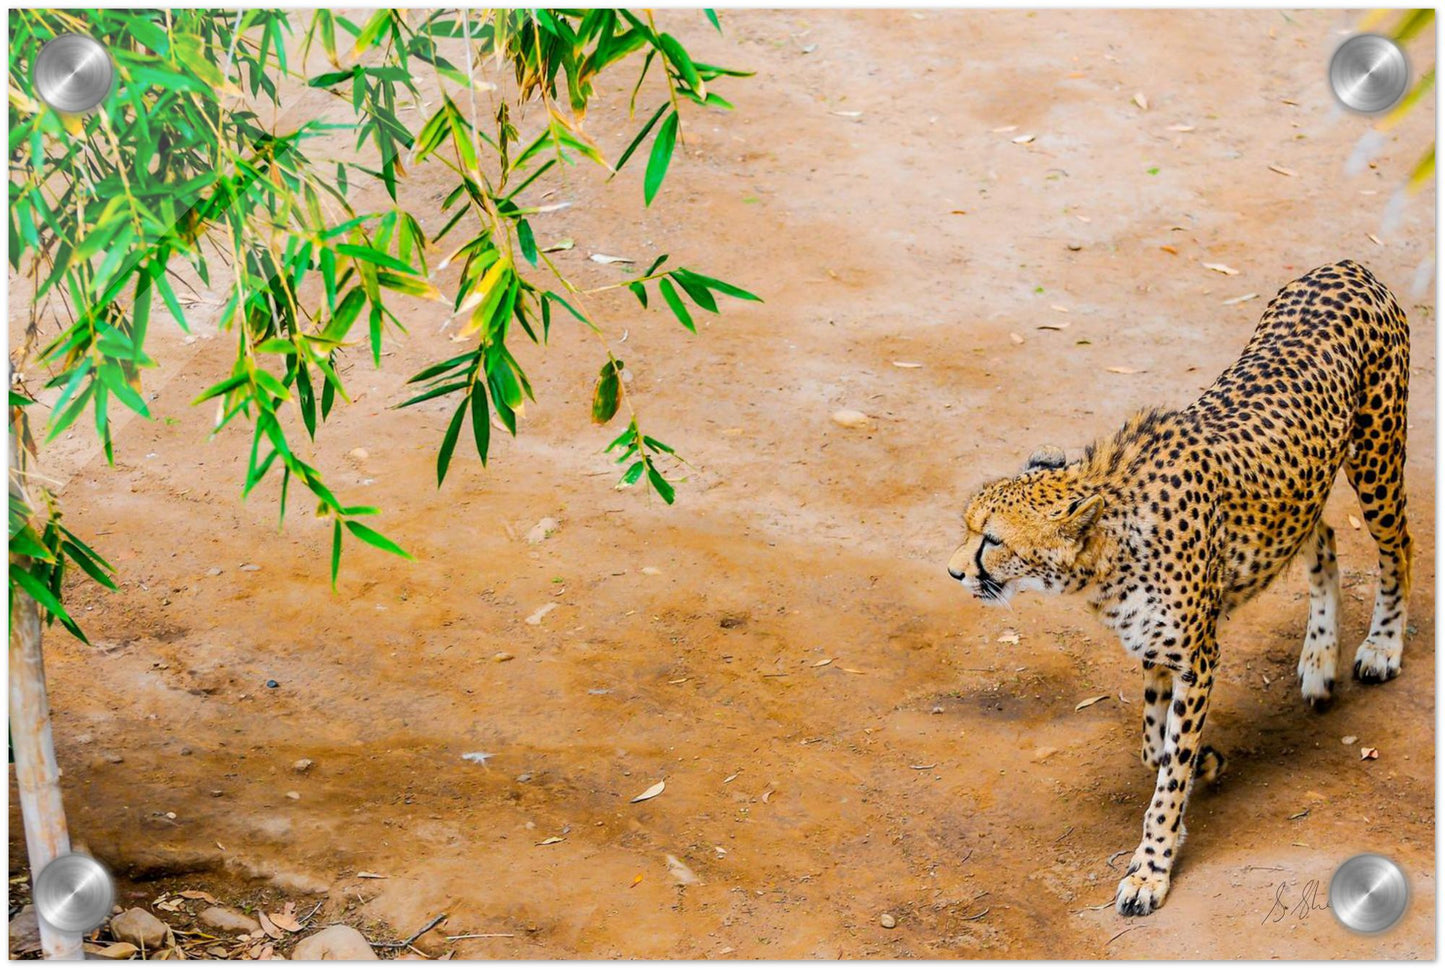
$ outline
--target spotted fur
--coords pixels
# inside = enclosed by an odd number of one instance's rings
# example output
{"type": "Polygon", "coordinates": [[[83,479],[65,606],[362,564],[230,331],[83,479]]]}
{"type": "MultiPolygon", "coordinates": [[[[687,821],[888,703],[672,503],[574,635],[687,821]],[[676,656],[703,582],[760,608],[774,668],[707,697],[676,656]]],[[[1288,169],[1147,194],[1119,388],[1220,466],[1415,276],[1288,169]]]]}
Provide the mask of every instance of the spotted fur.
{"type": "Polygon", "coordinates": [[[1298,668],[1304,699],[1317,708],[1328,704],[1335,688],[1340,592],[1333,531],[1320,517],[1338,471],[1343,467],[1378,549],[1380,576],[1369,633],[1355,654],[1354,675],[1365,684],[1386,681],[1400,672],[1410,580],[1411,539],[1407,528],[1404,483],[1409,344],[1406,316],[1388,290],[1363,266],[1347,261],[1314,270],[1284,287],[1270,303],[1240,358],[1187,409],[1143,411],[1072,463],[1055,447],[1036,452],[1020,475],[986,484],[965,508],[966,539],[949,561],[949,574],[983,601],[1006,601],[1018,591],[1080,592],[1144,669],[1143,761],[1159,773],[1139,846],[1117,891],[1116,908],[1123,915],[1147,915],[1163,902],[1185,830],[1182,817],[1193,780],[1217,776],[1224,759],[1201,741],[1218,659],[1216,629],[1220,615],[1260,593],[1301,551],[1309,573],[1310,615],[1298,668]]]}

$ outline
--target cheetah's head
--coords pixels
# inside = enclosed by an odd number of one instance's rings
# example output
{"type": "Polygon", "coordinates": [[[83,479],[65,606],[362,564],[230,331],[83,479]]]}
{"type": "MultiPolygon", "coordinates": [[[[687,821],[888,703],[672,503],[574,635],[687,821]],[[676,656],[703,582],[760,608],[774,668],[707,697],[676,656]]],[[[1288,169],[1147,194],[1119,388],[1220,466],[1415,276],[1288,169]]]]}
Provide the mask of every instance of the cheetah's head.
{"type": "Polygon", "coordinates": [[[1034,452],[1021,475],[987,483],[968,503],[964,512],[965,538],[948,562],[948,574],[979,599],[992,603],[1007,603],[1017,591],[1064,592],[1091,528],[1105,505],[1102,496],[1081,490],[1076,467],[1067,465],[1062,449],[1047,447],[1034,452]]]}

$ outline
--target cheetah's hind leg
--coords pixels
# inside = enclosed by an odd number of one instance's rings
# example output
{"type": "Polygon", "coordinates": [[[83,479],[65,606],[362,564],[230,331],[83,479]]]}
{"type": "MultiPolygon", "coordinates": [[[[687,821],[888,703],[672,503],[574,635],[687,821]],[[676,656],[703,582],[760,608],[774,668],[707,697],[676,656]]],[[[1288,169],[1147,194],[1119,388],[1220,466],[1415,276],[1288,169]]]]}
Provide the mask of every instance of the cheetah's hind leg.
{"type": "Polygon", "coordinates": [[[1307,543],[1305,560],[1308,572],[1310,601],[1308,625],[1297,669],[1301,692],[1306,702],[1318,712],[1329,708],[1333,695],[1338,657],[1338,636],[1341,599],[1334,530],[1321,519],[1307,543]]]}
{"type": "Polygon", "coordinates": [[[1346,477],[1358,496],[1366,526],[1378,546],[1380,575],[1369,633],[1356,652],[1353,675],[1363,683],[1379,683],[1396,677],[1401,669],[1411,578],[1411,540],[1406,517],[1405,466],[1407,351],[1398,349],[1393,359],[1383,366],[1400,376],[1386,375],[1356,416],[1350,450],[1345,462],[1346,477]]]}

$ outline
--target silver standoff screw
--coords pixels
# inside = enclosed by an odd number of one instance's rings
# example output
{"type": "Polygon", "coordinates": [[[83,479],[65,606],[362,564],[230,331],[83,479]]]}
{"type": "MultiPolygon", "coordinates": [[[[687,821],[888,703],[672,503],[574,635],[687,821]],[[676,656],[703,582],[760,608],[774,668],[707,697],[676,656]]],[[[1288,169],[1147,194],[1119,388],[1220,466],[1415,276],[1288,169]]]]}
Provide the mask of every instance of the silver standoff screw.
{"type": "Polygon", "coordinates": [[[65,932],[86,933],[100,926],[110,914],[115,901],[115,890],[112,878],[102,865],[90,857],[75,852],[53,859],[35,878],[33,899],[38,915],[52,927],[65,932]]]}
{"type": "Polygon", "coordinates": [[[76,114],[86,112],[100,104],[111,91],[114,80],[114,67],[108,51],[100,42],[85,34],[68,33],[56,36],[42,47],[33,64],[32,79],[36,92],[45,103],[57,111],[76,114]]]}
{"type": "Polygon", "coordinates": [[[1392,860],[1377,854],[1361,854],[1351,858],[1339,866],[1331,880],[1329,890],[1329,904],[1337,918],[1345,927],[1360,933],[1378,933],[1391,927],[1401,918],[1407,906],[1409,894],[1404,872],[1392,860]]]}
{"type": "Polygon", "coordinates": [[[1373,34],[1358,34],[1344,41],[1335,51],[1329,65],[1329,81],[1336,98],[1347,108],[1357,112],[1371,114],[1381,112],[1394,106],[1404,95],[1409,83],[1409,66],[1403,50],[1389,38],[1373,34]]]}

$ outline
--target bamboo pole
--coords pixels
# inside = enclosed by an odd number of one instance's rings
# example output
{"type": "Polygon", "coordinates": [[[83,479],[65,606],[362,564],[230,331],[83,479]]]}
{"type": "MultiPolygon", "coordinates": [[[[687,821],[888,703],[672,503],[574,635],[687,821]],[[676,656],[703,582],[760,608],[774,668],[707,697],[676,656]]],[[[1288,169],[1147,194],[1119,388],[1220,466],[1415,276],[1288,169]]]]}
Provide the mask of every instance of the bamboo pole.
{"type": "MultiPolygon", "coordinates": [[[[9,670],[9,715],[16,776],[32,880],[55,858],[71,851],[59,780],[60,775],[54,749],[43,661],[41,616],[37,602],[21,588],[11,586],[9,670]]],[[[83,960],[81,934],[55,929],[37,912],[43,955],[46,959],[83,960]]],[[[11,493],[25,499],[16,436],[12,424],[9,437],[11,453],[11,493]]],[[[9,568],[25,568],[30,563],[23,557],[14,557],[9,568]]]]}

